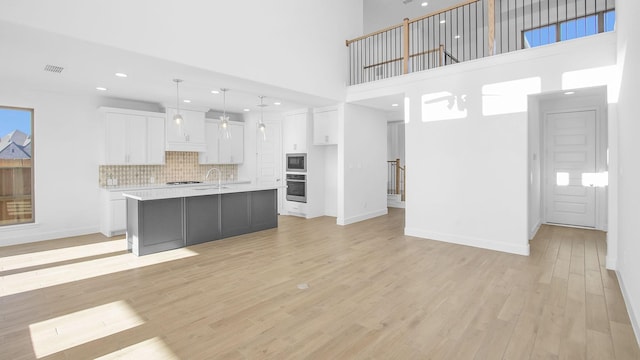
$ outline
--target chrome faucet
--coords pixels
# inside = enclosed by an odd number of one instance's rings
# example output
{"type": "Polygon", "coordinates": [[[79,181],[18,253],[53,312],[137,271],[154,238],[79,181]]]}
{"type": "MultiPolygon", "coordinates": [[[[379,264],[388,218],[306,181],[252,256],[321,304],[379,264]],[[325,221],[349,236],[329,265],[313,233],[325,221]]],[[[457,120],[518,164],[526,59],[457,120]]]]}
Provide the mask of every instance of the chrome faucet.
{"type": "Polygon", "coordinates": [[[218,188],[222,187],[221,186],[221,182],[222,176],[221,170],[215,167],[211,167],[207,172],[205,176],[205,182],[207,181],[210,174],[213,170],[216,170],[218,174],[218,188]]]}

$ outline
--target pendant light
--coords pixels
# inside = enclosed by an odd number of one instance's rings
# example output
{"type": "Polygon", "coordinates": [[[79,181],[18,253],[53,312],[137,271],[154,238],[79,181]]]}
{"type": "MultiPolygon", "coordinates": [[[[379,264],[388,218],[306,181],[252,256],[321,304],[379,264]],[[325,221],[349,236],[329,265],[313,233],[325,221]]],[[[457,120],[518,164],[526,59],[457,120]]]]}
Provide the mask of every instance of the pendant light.
{"type": "Polygon", "coordinates": [[[229,127],[229,118],[226,114],[226,92],[230,89],[224,88],[219,89],[222,91],[223,95],[223,114],[220,118],[221,120],[220,127],[222,130],[221,135],[226,139],[230,139],[231,135],[229,127]]]}
{"type": "Polygon", "coordinates": [[[263,100],[265,96],[259,96],[260,100],[260,104],[258,105],[260,108],[260,120],[258,124],[258,129],[260,132],[262,136],[262,140],[265,141],[266,139],[266,126],[264,123],[263,114],[263,110],[267,105],[263,103],[263,100]]]}
{"type": "Polygon", "coordinates": [[[184,80],[178,79],[173,79],[173,80],[176,84],[176,88],[177,96],[176,105],[177,111],[173,118],[174,122],[178,125],[181,125],[183,121],[183,117],[180,113],[179,101],[179,84],[184,80]]]}

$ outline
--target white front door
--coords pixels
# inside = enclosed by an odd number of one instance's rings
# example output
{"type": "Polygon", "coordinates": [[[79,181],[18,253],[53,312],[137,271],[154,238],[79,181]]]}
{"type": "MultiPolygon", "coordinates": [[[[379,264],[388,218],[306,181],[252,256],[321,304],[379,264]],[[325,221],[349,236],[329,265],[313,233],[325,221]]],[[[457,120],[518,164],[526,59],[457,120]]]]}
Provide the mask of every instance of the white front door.
{"type": "MultiPolygon", "coordinates": [[[[257,172],[256,181],[257,185],[276,186],[283,185],[282,174],[282,165],[284,158],[282,151],[282,142],[281,137],[282,131],[281,126],[281,122],[277,121],[265,121],[265,138],[259,130],[256,137],[257,161],[257,172]]],[[[278,210],[282,209],[284,196],[283,189],[278,189],[278,210]]]]}
{"type": "Polygon", "coordinates": [[[545,120],[546,170],[546,180],[545,203],[546,222],[567,225],[590,227],[595,227],[596,213],[595,187],[583,185],[583,175],[596,172],[596,110],[581,111],[553,113],[548,113],[545,120]]]}

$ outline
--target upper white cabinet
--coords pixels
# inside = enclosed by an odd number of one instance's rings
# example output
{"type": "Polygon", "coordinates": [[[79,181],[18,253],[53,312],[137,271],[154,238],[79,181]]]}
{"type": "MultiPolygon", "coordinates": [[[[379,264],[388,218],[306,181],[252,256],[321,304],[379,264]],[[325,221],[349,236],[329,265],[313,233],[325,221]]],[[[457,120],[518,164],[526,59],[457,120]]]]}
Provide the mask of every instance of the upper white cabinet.
{"type": "Polygon", "coordinates": [[[166,151],[187,151],[202,152],[206,151],[205,130],[205,113],[197,111],[181,109],[180,113],[183,119],[181,123],[177,123],[172,119],[178,110],[171,108],[166,108],[166,151]]]}
{"type": "Polygon", "coordinates": [[[105,138],[102,152],[101,163],[107,165],[149,165],[164,164],[165,141],[164,136],[164,114],[124,109],[102,107],[98,110],[103,121],[105,138]]]}
{"type": "Polygon", "coordinates": [[[244,162],[244,124],[237,122],[230,122],[229,125],[230,138],[226,138],[223,134],[219,121],[210,120],[206,120],[205,125],[206,151],[199,153],[199,164],[239,164],[244,162]]]}
{"type": "Polygon", "coordinates": [[[219,138],[219,164],[239,164],[244,162],[244,125],[240,123],[229,123],[229,131],[231,136],[227,139],[224,135],[219,138]]]}
{"type": "Polygon", "coordinates": [[[335,108],[324,108],[322,109],[315,109],[313,113],[313,141],[314,145],[334,145],[338,143],[338,110],[335,108]]]}
{"type": "Polygon", "coordinates": [[[199,153],[199,164],[217,164],[219,157],[219,149],[218,145],[219,139],[219,124],[217,121],[207,120],[205,122],[205,134],[206,146],[205,151],[199,153]]]}
{"type": "Polygon", "coordinates": [[[284,125],[283,127],[284,131],[284,153],[307,153],[307,122],[309,118],[309,112],[305,109],[304,111],[294,112],[285,114],[284,125]]]}

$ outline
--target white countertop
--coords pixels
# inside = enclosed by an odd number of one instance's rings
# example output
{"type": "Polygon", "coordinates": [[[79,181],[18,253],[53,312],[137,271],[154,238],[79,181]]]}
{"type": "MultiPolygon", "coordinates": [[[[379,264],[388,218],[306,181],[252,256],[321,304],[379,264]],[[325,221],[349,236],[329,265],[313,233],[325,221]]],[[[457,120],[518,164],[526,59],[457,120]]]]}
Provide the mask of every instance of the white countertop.
{"type": "MultiPolygon", "coordinates": [[[[204,187],[217,186],[218,182],[216,181],[209,181],[196,184],[192,184],[170,185],[163,183],[140,185],[111,186],[100,187],[102,190],[118,192],[122,192],[139,191],[157,189],[171,189],[191,187],[204,187]]],[[[224,182],[223,181],[222,186],[229,186],[239,184],[250,184],[251,180],[239,179],[234,181],[224,182]]]]}
{"type": "Polygon", "coordinates": [[[244,192],[248,192],[284,188],[284,186],[279,185],[263,186],[248,184],[223,184],[221,188],[217,188],[217,184],[205,183],[207,184],[193,184],[189,186],[167,186],[160,188],[141,190],[127,190],[123,191],[123,196],[141,201],[188,197],[210,195],[244,192]]]}

